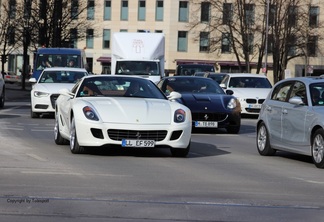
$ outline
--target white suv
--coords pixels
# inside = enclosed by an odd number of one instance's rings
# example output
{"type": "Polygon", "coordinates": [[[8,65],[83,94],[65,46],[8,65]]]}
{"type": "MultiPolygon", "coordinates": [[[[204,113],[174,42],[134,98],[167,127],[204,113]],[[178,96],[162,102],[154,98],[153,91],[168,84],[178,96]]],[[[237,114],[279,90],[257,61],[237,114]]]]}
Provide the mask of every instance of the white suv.
{"type": "Polygon", "coordinates": [[[5,82],[2,74],[0,74],[0,107],[1,109],[4,105],[5,101],[5,82]]]}

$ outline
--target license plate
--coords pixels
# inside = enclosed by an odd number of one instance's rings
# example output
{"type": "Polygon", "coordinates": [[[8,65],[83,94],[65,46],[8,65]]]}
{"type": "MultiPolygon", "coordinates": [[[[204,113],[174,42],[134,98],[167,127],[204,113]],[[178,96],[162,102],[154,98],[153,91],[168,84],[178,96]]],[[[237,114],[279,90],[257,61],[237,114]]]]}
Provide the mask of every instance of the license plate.
{"type": "Polygon", "coordinates": [[[257,108],[261,109],[261,104],[249,104],[248,107],[251,108],[257,108]]]}
{"type": "Polygon", "coordinates": [[[216,128],[218,127],[218,123],[217,122],[205,121],[195,121],[195,127],[204,127],[208,128],[208,127],[212,128],[216,128]]]}
{"type": "Polygon", "coordinates": [[[133,140],[123,139],[122,142],[122,147],[154,147],[155,145],[155,141],[153,140],[133,140]]]}

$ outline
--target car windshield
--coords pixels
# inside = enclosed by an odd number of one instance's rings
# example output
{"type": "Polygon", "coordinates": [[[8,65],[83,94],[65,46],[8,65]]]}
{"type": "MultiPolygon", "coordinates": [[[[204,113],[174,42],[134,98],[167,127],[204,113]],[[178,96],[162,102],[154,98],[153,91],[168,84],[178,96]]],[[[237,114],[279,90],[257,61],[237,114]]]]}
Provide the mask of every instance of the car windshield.
{"type": "Polygon", "coordinates": [[[229,83],[229,87],[232,88],[272,88],[271,84],[267,78],[253,77],[231,77],[229,83]]]}
{"type": "Polygon", "coordinates": [[[86,78],[82,83],[77,93],[77,97],[99,96],[112,97],[125,97],[148,98],[163,99],[167,99],[164,94],[160,91],[154,83],[146,79],[129,77],[98,76],[96,77],[86,78]]]}
{"type": "Polygon", "coordinates": [[[45,70],[42,74],[38,82],[39,83],[76,83],[78,80],[87,75],[87,73],[86,72],[74,71],[52,71],[47,71],[45,70]]]}
{"type": "Polygon", "coordinates": [[[220,94],[224,94],[224,92],[222,88],[214,81],[212,79],[200,77],[194,78],[196,77],[189,77],[187,78],[171,78],[167,79],[164,88],[163,92],[164,91],[168,93],[172,91],[175,91],[181,93],[197,93],[220,94]]]}

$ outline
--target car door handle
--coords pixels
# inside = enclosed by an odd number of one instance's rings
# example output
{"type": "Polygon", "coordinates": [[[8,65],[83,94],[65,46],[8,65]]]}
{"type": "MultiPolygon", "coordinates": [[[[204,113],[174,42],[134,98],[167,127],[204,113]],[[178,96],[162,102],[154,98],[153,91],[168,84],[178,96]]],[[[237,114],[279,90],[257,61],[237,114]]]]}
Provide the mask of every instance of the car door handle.
{"type": "Polygon", "coordinates": [[[287,109],[283,109],[282,112],[282,114],[287,114],[288,113],[287,109]]]}

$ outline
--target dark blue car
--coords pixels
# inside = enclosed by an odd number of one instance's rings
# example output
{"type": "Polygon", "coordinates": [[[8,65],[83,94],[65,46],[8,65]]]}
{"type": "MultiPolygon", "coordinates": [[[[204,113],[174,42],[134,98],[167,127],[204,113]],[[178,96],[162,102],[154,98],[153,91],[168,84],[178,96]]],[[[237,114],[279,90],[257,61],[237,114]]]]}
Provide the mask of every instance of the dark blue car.
{"type": "Polygon", "coordinates": [[[241,122],[241,107],[239,101],[233,96],[231,94],[229,90],[227,95],[217,82],[209,78],[194,76],[173,76],[164,78],[156,85],[167,95],[173,91],[179,92],[182,96],[179,102],[187,106],[192,111],[192,123],[193,129],[212,128],[225,128],[228,133],[232,133],[234,134],[239,133],[241,122]]]}

